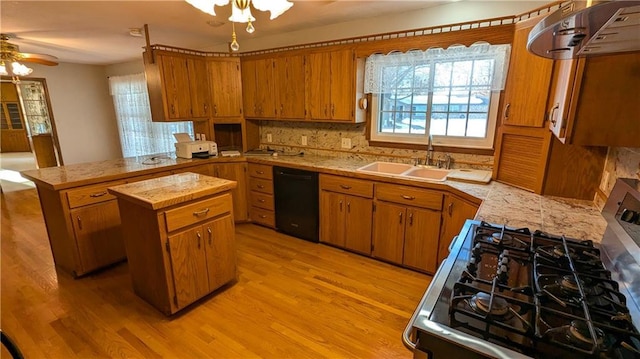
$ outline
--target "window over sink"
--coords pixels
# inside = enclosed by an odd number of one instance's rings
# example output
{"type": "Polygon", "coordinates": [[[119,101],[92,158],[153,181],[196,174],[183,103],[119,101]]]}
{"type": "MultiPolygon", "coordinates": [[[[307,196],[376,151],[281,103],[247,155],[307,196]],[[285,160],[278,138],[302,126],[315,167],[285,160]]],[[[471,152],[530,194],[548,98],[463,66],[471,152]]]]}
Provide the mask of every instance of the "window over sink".
{"type": "Polygon", "coordinates": [[[511,45],[492,45],[485,43],[477,43],[467,47],[457,44],[446,49],[432,48],[425,51],[415,50],[404,53],[395,52],[386,55],[374,54],[367,58],[365,73],[365,93],[372,93],[372,111],[371,140],[381,142],[420,144],[427,144],[430,134],[435,144],[447,146],[478,148],[492,148],[498,107],[499,93],[504,87],[511,45]]]}

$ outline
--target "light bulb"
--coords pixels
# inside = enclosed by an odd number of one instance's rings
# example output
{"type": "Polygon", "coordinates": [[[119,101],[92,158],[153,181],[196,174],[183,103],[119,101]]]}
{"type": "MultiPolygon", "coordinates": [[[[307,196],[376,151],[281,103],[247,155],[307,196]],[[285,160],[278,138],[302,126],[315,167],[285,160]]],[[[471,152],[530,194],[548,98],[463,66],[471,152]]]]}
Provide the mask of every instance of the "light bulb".
{"type": "Polygon", "coordinates": [[[255,27],[253,25],[251,21],[249,21],[247,27],[246,26],[246,31],[249,33],[253,33],[255,31],[255,27]]]}
{"type": "Polygon", "coordinates": [[[4,62],[1,62],[0,65],[0,75],[6,76],[10,75],[8,73],[4,62]]]}

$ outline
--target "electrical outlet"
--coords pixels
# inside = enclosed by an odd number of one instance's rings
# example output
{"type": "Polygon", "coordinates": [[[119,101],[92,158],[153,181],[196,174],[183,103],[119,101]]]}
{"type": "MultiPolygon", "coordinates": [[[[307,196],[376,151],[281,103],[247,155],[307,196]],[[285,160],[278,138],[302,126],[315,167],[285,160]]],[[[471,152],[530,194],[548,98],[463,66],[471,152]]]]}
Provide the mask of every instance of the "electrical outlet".
{"type": "Polygon", "coordinates": [[[342,138],[341,143],[341,147],[344,149],[350,149],[351,147],[351,139],[349,138],[342,138]]]}
{"type": "Polygon", "coordinates": [[[306,135],[302,135],[301,138],[301,145],[303,146],[307,146],[308,142],[307,141],[307,137],[306,135]]]}
{"type": "Polygon", "coordinates": [[[271,133],[267,133],[266,138],[267,138],[267,142],[270,143],[272,143],[273,140],[272,135],[271,133]]]}

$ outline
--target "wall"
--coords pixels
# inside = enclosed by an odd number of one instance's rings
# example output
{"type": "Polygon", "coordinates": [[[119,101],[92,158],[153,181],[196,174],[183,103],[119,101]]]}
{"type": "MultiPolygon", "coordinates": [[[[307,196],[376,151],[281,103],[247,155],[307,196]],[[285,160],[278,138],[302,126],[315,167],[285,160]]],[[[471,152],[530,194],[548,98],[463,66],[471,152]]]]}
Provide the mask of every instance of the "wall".
{"type": "Polygon", "coordinates": [[[122,156],[114,110],[106,78],[104,66],[61,63],[57,66],[46,66],[33,64],[33,70],[32,77],[45,78],[48,90],[62,155],[65,165],[77,163],[88,162],[119,158],[122,156]]]}
{"type": "Polygon", "coordinates": [[[640,179],[640,148],[610,147],[608,153],[603,174],[603,179],[600,187],[607,196],[610,194],[617,178],[631,178],[640,179]],[[609,177],[606,178],[608,173],[609,177]]]}

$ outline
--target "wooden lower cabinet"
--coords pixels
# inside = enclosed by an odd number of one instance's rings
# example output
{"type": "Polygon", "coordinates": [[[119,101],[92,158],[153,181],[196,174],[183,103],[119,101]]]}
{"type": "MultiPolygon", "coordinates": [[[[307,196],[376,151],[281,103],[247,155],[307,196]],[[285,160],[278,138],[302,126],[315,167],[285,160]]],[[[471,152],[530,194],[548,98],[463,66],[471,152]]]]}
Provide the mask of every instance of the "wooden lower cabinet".
{"type": "Polygon", "coordinates": [[[126,259],[125,249],[121,231],[121,222],[116,199],[101,203],[82,207],[70,211],[77,247],[80,264],[77,274],[83,274],[98,268],[126,259]]]}
{"type": "Polygon", "coordinates": [[[320,241],[367,255],[371,254],[372,213],[373,203],[371,199],[337,193],[323,190],[320,195],[320,241]]]}
{"type": "Polygon", "coordinates": [[[320,194],[320,242],[343,248],[366,255],[371,255],[371,240],[373,213],[373,191],[374,183],[369,181],[325,174],[321,174],[319,178],[320,194]]]}
{"type": "Polygon", "coordinates": [[[248,221],[249,217],[247,201],[247,163],[241,162],[243,163],[231,163],[213,164],[213,176],[216,177],[236,181],[237,183],[237,187],[231,191],[233,199],[234,219],[237,222],[244,222],[248,221]]]}
{"type": "Polygon", "coordinates": [[[169,252],[173,282],[175,290],[175,304],[179,310],[183,308],[235,278],[235,251],[233,242],[234,224],[231,215],[227,214],[226,216],[213,220],[195,228],[168,236],[169,252]]]}
{"type": "Polygon", "coordinates": [[[449,252],[448,248],[453,238],[459,234],[466,220],[474,218],[480,206],[452,195],[445,195],[444,204],[442,214],[442,230],[440,235],[440,239],[438,247],[438,264],[448,257],[449,252]]]}
{"type": "Polygon", "coordinates": [[[390,184],[376,184],[375,197],[373,239],[372,256],[383,260],[429,273],[435,273],[437,268],[438,250],[441,226],[441,213],[443,194],[437,191],[408,186],[398,186],[390,184]]]}
{"type": "Polygon", "coordinates": [[[394,263],[399,264],[430,273],[434,273],[436,269],[437,254],[440,226],[440,211],[403,206],[403,205],[378,201],[376,207],[373,236],[373,256],[394,263]]]}

